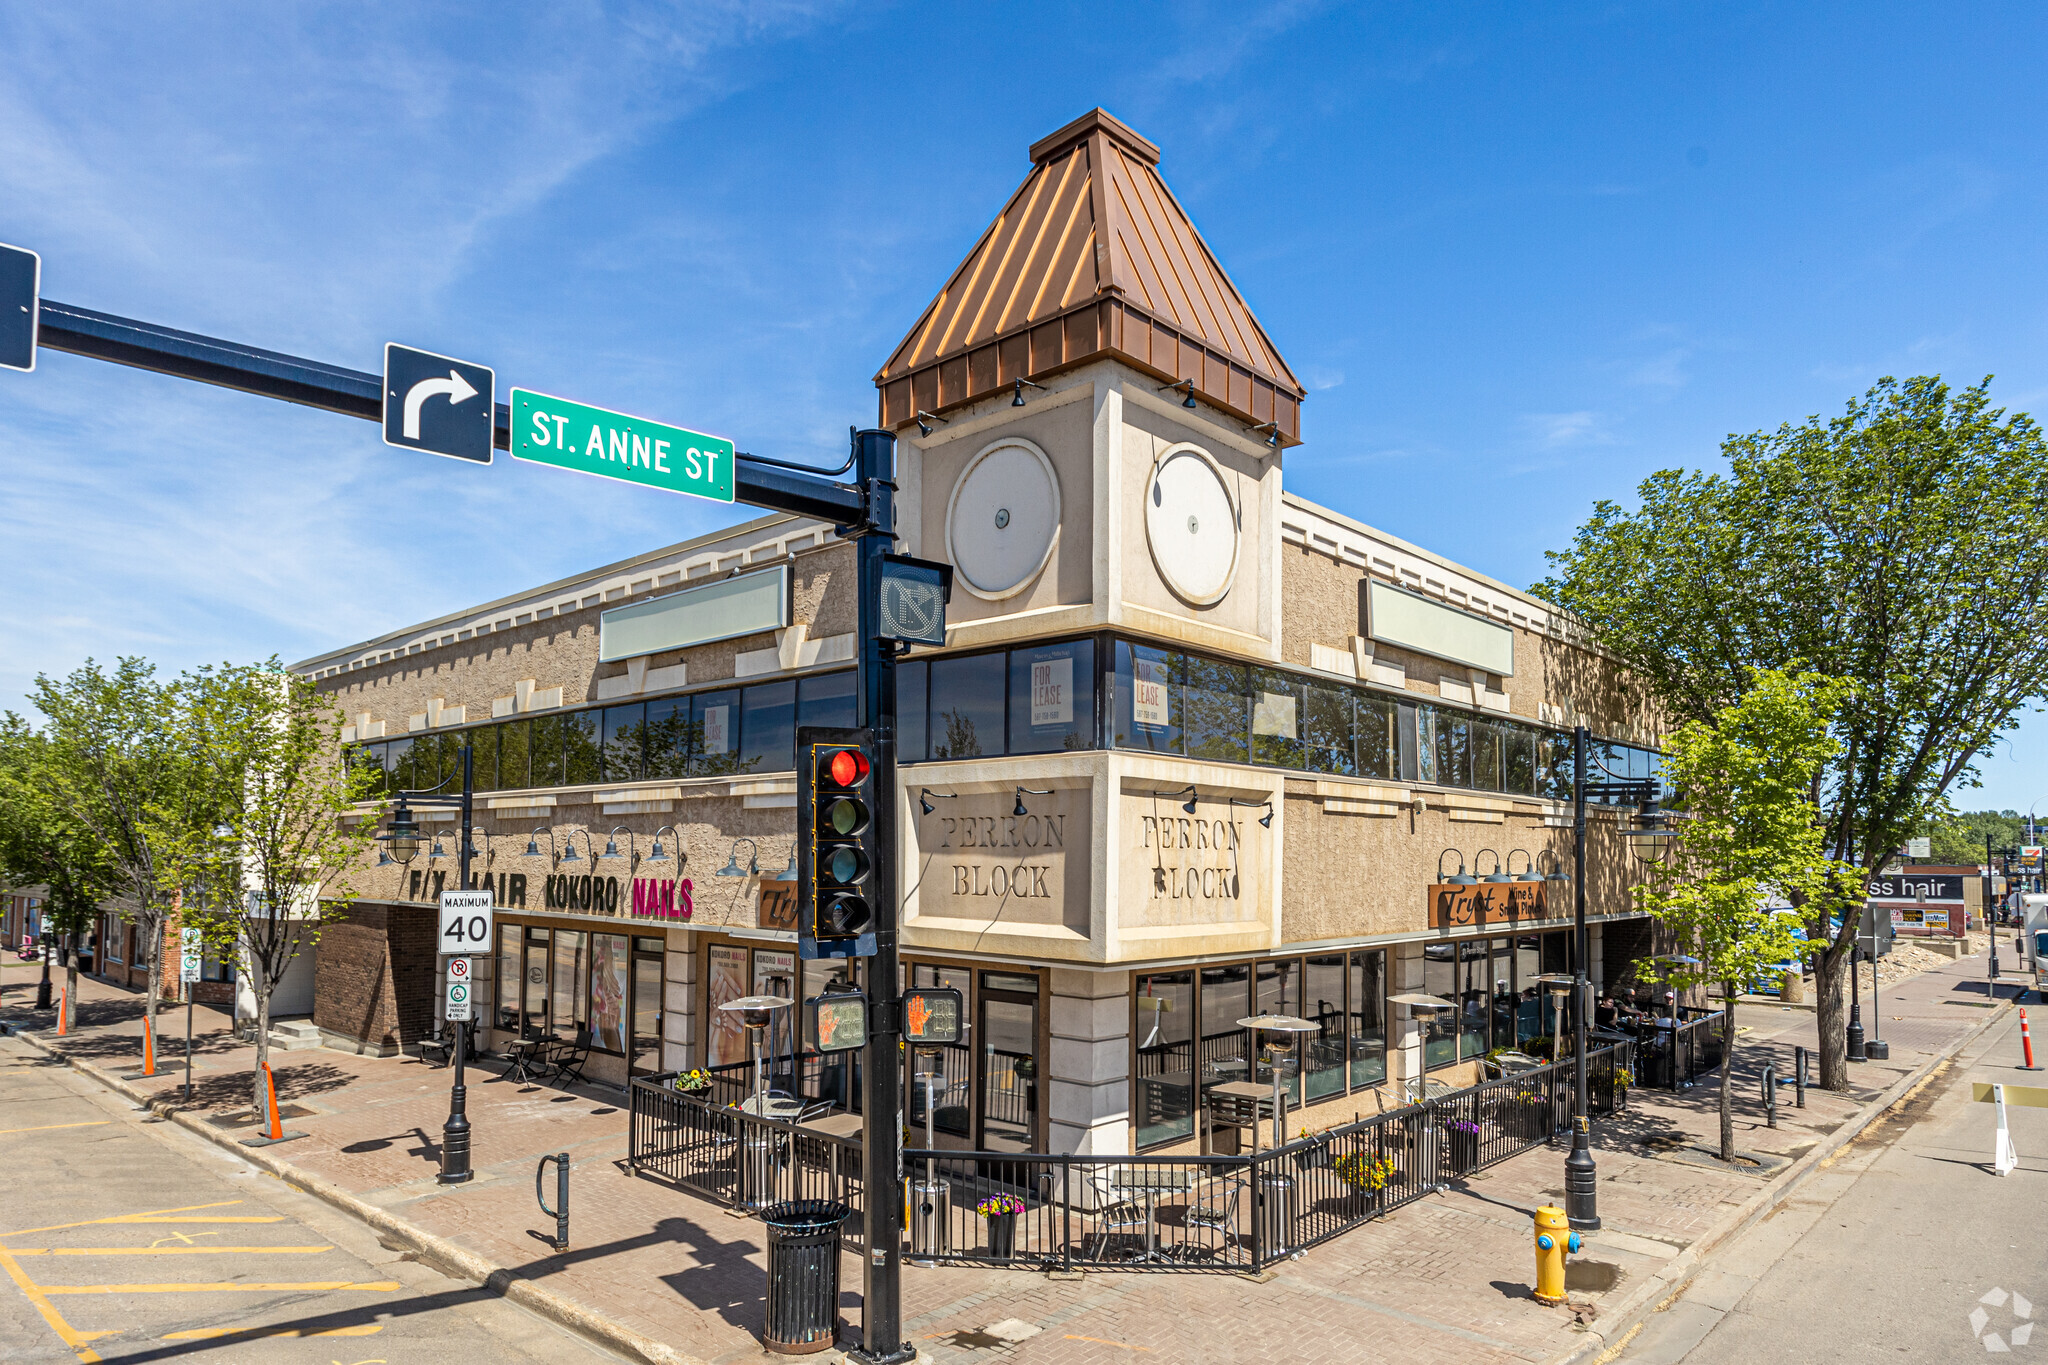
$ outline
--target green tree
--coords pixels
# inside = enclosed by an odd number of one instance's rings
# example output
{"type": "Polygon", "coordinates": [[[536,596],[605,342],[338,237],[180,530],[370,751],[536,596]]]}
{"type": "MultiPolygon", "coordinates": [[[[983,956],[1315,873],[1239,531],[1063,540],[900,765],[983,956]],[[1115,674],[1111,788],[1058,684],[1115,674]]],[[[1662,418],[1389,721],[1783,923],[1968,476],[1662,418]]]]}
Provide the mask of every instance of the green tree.
{"type": "Polygon", "coordinates": [[[67,976],[62,1008],[67,1029],[76,1021],[78,951],[115,879],[106,847],[70,817],[53,798],[48,739],[11,711],[0,719],[0,876],[11,885],[39,885],[45,888],[45,924],[65,939],[67,976]]]}
{"type": "Polygon", "coordinates": [[[1992,850],[2000,852],[2025,844],[2026,818],[2015,811],[2007,811],[1941,812],[1928,816],[1914,833],[1930,837],[1931,847],[1928,862],[1952,865],[1980,865],[1984,860],[1988,836],[1992,850]]]}
{"type": "MultiPolygon", "coordinates": [[[[1672,721],[1709,723],[1749,689],[1755,669],[1810,669],[1857,684],[1834,724],[1842,746],[1816,776],[1809,797],[1819,807],[1828,855],[1872,873],[1957,789],[1975,784],[1977,757],[2048,689],[2048,444],[2030,418],[1990,408],[1985,382],[1954,393],[1936,377],[1881,381],[1838,418],[1727,438],[1725,474],[1663,470],[1640,484],[1636,511],[1603,500],[1535,592],[1576,614],[1653,692],[1672,721]]],[[[1836,885],[1804,907],[1815,940],[1823,1086],[1846,1088],[1845,989],[1863,891],[1836,885]],[[1829,937],[1827,914],[1840,914],[1840,929],[1829,937]]]]}
{"type": "Polygon", "coordinates": [[[168,860],[186,891],[185,923],[199,928],[214,952],[238,960],[255,1003],[256,1068],[251,1101],[259,1113],[264,1107],[263,1068],[268,1064],[270,1009],[275,989],[294,959],[317,942],[324,924],[344,915],[356,896],[346,872],[373,840],[375,821],[344,822],[357,802],[371,798],[376,775],[365,765],[348,765],[340,738],[343,716],[308,680],[284,670],[275,658],[261,665],[226,665],[189,672],[181,681],[182,718],[191,742],[194,787],[204,792],[205,821],[185,825],[168,845],[168,860]]]}
{"type": "Polygon", "coordinates": [[[1822,826],[1809,795],[1817,776],[1839,748],[1828,726],[1854,687],[1848,681],[1764,669],[1749,692],[1717,715],[1712,724],[1690,720],[1667,737],[1666,772],[1687,815],[1679,824],[1675,858],[1653,868],[1649,881],[1634,888],[1638,905],[1670,926],[1698,965],[1674,964],[1670,984],[1679,991],[1708,982],[1721,985],[1724,1002],[1720,1097],[1720,1156],[1726,1162],[1734,1158],[1730,1080],[1736,1043],[1736,999],[1745,988],[1774,964],[1798,959],[1797,916],[1772,910],[1776,898],[1808,900],[1824,895],[1837,875],[1860,885],[1860,874],[1825,857],[1822,826]]]}
{"type": "Polygon", "coordinates": [[[63,819],[104,847],[114,882],[132,902],[123,908],[138,928],[139,948],[149,963],[145,1018],[153,1030],[161,997],[164,926],[178,903],[179,883],[168,859],[171,847],[204,819],[204,791],[195,783],[175,685],[158,682],[152,666],[140,658],[123,657],[111,673],[89,660],[62,681],[39,675],[31,696],[46,719],[43,774],[48,797],[63,819]]]}

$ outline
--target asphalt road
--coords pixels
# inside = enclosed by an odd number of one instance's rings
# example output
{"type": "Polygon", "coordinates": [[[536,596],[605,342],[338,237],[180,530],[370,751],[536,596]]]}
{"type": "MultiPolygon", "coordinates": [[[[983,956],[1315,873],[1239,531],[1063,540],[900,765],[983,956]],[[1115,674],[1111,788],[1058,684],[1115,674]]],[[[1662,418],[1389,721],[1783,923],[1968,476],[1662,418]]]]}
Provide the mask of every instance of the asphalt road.
{"type": "MultiPolygon", "coordinates": [[[[1955,1059],[1836,1156],[1771,1217],[1716,1254],[1688,1292],[1651,1317],[1611,1360],[1614,1365],[1716,1365],[1735,1362],[1981,1361],[1989,1355],[2048,1358],[2048,1242],[2042,1237],[2044,1198],[2048,1198],[2048,1109],[2007,1107],[2019,1168],[2001,1178],[1992,1171],[1995,1106],[1972,1101],[1972,1080],[2048,1087],[2048,1072],[2022,1073],[2018,1015],[2010,1011],[1955,1059]]],[[[2029,1003],[2030,1022],[2048,1025],[2048,1008],[2029,1003]]],[[[2048,1065],[2048,1039],[2037,1038],[2038,1055],[2048,1065]]]]}
{"type": "Polygon", "coordinates": [[[464,1281],[449,1279],[382,1246],[368,1228],[188,1132],[136,1110],[126,1100],[15,1039],[0,1040],[0,1147],[7,1186],[0,1235],[0,1357],[14,1365],[106,1361],[276,1362],[280,1365],[395,1365],[455,1360],[590,1365],[618,1359],[578,1337],[464,1281]]]}

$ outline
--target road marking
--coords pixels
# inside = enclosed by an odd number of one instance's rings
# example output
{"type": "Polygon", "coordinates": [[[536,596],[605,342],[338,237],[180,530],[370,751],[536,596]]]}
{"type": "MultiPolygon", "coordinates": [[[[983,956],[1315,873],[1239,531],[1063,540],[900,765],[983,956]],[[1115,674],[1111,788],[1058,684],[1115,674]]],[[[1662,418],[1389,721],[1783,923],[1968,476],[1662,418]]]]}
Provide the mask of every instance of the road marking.
{"type": "Polygon", "coordinates": [[[186,1246],[164,1247],[88,1248],[9,1248],[7,1253],[17,1256],[43,1255],[58,1256],[122,1256],[145,1255],[236,1254],[315,1254],[333,1250],[332,1245],[302,1246],[186,1246]]]}
{"type": "Polygon", "coordinates": [[[92,1121],[64,1124],[58,1124],[19,1128],[10,1130],[0,1130],[0,1135],[4,1135],[94,1126],[104,1126],[113,1121],[92,1121]]]}
{"type": "Polygon", "coordinates": [[[71,1326],[48,1300],[43,1289],[29,1279],[12,1256],[0,1248],[0,1265],[61,1340],[74,1351],[82,1365],[92,1365],[103,1358],[86,1344],[92,1340],[111,1334],[111,1331],[81,1332],[71,1326]]]}
{"type": "Polygon", "coordinates": [[[232,1200],[206,1204],[169,1208],[83,1221],[23,1229],[0,1234],[0,1239],[41,1232],[99,1225],[160,1224],[270,1223],[284,1221],[281,1216],[220,1216],[168,1217],[164,1215],[189,1213],[198,1210],[238,1206],[244,1201],[232,1200]]]}
{"type": "Polygon", "coordinates": [[[273,1329],[252,1328],[246,1329],[218,1328],[193,1329],[168,1333],[163,1340],[218,1340],[231,1337],[250,1339],[332,1337],[360,1337],[372,1335],[382,1331],[384,1324],[365,1324],[312,1331],[295,1328],[273,1329]]]}
{"type": "Polygon", "coordinates": [[[376,1292],[396,1292],[402,1288],[396,1281],[366,1282],[319,1281],[315,1282],[240,1282],[84,1285],[74,1286],[36,1286],[42,1293],[50,1295],[101,1295],[151,1293],[273,1292],[357,1290],[376,1292]]]}

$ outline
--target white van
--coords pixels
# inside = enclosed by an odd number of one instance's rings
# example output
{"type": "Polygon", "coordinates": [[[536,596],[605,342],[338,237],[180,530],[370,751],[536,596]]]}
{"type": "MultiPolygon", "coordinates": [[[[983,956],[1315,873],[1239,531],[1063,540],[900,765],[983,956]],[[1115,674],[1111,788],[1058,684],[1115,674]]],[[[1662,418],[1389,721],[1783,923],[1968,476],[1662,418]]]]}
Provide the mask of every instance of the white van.
{"type": "Polygon", "coordinates": [[[2006,904],[2018,928],[2016,947],[2021,954],[2033,981],[2038,1000],[2048,1002],[2048,894],[2014,892],[2006,904]]]}

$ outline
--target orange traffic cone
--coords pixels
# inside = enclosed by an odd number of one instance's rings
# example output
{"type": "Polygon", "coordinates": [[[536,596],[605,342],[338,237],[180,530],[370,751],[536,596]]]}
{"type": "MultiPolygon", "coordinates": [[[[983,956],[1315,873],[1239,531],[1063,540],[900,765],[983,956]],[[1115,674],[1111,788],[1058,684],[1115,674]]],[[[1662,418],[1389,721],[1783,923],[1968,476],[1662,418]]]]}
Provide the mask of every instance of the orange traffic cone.
{"type": "Polygon", "coordinates": [[[156,1076],[153,1042],[153,1027],[150,1019],[146,1016],[143,1021],[144,1031],[144,1062],[143,1075],[151,1077],[156,1076]]]}
{"type": "Polygon", "coordinates": [[[267,1062],[264,1067],[268,1096],[268,1105],[270,1121],[268,1137],[274,1141],[282,1140],[283,1134],[273,1071],[267,1062]]]}
{"type": "Polygon", "coordinates": [[[63,1036],[67,1034],[68,1001],[66,992],[60,989],[58,1007],[58,1023],[57,1036],[63,1036]]]}

